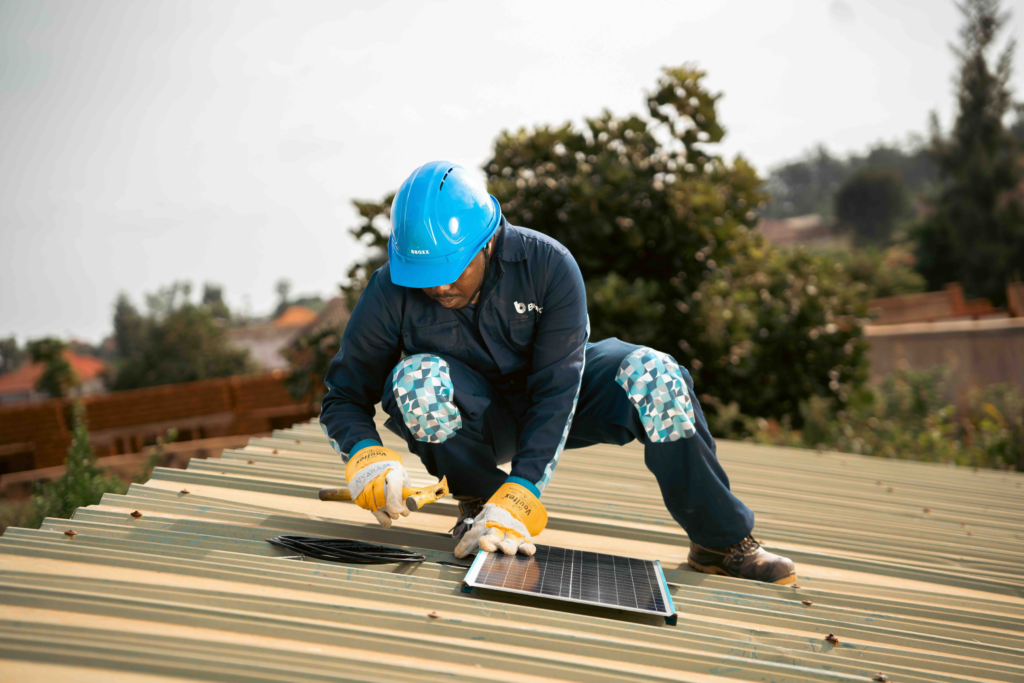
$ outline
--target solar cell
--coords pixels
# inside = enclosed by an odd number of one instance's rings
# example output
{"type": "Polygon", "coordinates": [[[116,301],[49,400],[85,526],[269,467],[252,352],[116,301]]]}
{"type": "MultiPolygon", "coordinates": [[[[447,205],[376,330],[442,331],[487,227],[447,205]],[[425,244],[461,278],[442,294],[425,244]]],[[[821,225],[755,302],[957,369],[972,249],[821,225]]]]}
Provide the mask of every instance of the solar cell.
{"type": "Polygon", "coordinates": [[[549,546],[539,545],[534,556],[479,552],[464,580],[464,592],[475,587],[531,595],[663,616],[669,624],[676,624],[676,613],[659,562],[549,546]]]}

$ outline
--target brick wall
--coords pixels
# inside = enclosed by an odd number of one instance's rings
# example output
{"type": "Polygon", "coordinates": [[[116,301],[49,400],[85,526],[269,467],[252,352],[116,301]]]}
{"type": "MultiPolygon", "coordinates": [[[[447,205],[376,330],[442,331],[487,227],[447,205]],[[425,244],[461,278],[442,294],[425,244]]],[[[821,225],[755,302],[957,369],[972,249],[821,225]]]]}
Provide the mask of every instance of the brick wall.
{"type": "Polygon", "coordinates": [[[993,384],[1006,382],[1024,387],[1024,318],[1004,318],[1004,319],[956,321],[894,325],[873,325],[865,328],[865,339],[869,343],[871,376],[874,381],[879,381],[887,374],[901,368],[926,369],[941,365],[951,368],[952,376],[947,399],[959,405],[964,405],[970,392],[993,384]]]}
{"type": "MultiPolygon", "coordinates": [[[[265,432],[312,416],[308,405],[294,403],[283,384],[284,374],[279,371],[258,375],[224,378],[103,394],[84,398],[91,438],[98,457],[137,452],[171,427],[178,428],[181,439],[186,440],[265,432]]],[[[0,407],[0,474],[25,469],[28,463],[35,469],[63,464],[71,440],[72,406],[70,400],[58,399],[34,404],[0,407]]]]}

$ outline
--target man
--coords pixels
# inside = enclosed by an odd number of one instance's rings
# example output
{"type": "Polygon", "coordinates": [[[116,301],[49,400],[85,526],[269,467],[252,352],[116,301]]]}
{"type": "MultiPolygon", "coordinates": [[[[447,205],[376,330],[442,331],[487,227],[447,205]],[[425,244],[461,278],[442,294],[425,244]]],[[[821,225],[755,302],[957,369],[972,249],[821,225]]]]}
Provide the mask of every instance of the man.
{"type": "Polygon", "coordinates": [[[385,426],[403,438],[433,476],[445,476],[460,505],[455,554],[461,558],[476,550],[534,553],[533,537],[542,532],[548,517],[540,498],[553,474],[563,449],[602,443],[623,445],[635,439],[645,443],[645,463],[657,478],[667,509],[691,538],[689,564],[698,571],[779,583],[793,583],[796,578],[793,562],[765,551],[750,535],[755,515],[731,493],[687,371],[665,353],[613,339],[590,343],[584,284],[574,259],[562,245],[545,235],[507,223],[498,204],[462,167],[446,162],[431,162],[417,169],[401,186],[392,205],[388,263],[373,274],[348,323],[340,350],[328,371],[320,425],[346,464],[346,478],[353,498],[386,528],[401,515],[408,515],[401,489],[410,483],[399,453],[383,447],[372,418],[379,400],[389,416],[385,426]],[[511,461],[511,476],[497,467],[511,461]]]}

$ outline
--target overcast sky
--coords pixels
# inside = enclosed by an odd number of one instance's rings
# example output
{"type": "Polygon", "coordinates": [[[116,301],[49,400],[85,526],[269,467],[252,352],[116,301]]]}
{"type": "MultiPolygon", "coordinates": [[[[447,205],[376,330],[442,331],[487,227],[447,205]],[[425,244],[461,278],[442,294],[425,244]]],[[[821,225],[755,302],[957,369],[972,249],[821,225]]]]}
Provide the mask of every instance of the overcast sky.
{"type": "MultiPolygon", "coordinates": [[[[708,86],[724,93],[719,114],[728,131],[722,152],[747,156],[762,172],[822,142],[837,152],[860,151],[878,140],[899,140],[926,129],[929,110],[938,109],[946,124],[951,117],[953,59],[947,47],[960,22],[955,6],[944,0],[770,0],[638,2],[431,2],[83,1],[0,1],[0,333],[26,339],[49,333],[97,341],[109,332],[114,297],[123,290],[141,304],[142,294],[179,279],[223,284],[230,304],[259,314],[273,307],[273,282],[287,276],[298,293],[332,294],[361,250],[346,233],[355,220],[352,198],[377,198],[396,188],[413,167],[443,157],[477,169],[487,157],[494,137],[503,129],[575,120],[607,108],[619,113],[642,111],[644,89],[655,83],[660,67],[693,61],[709,72],[708,86]]],[[[1024,2],[1017,1],[1010,33],[1021,40],[1024,2]]],[[[1018,52],[1014,84],[1021,95],[1024,69],[1018,52]]]]}

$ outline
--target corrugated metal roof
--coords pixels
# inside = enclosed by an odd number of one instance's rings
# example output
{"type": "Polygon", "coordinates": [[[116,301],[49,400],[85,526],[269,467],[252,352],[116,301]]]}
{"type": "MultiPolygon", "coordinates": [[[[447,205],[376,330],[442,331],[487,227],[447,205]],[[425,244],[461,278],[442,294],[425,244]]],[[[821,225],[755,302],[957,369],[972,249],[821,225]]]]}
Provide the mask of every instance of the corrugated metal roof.
{"type": "MultiPolygon", "coordinates": [[[[315,424],[303,424],[226,452],[220,460],[193,460],[188,470],[157,469],[151,481],[77,512],[72,520],[47,520],[40,530],[9,529],[0,540],[0,681],[248,681],[405,680],[554,681],[865,681],[881,671],[892,681],[1024,681],[1024,475],[723,442],[719,452],[739,496],[758,513],[757,538],[798,562],[798,587],[783,587],[697,574],[685,567],[687,539],[665,510],[640,448],[604,446],[566,452],[544,500],[551,518],[542,543],[661,560],[680,618],[674,628],[656,618],[495,593],[460,593],[461,569],[437,564],[354,566],[290,559],[264,539],[286,533],[357,538],[417,548],[431,560],[455,561],[447,533],[457,512],[451,500],[428,507],[386,532],[351,503],[321,503],[318,488],[343,483],[342,467],[315,424]],[[831,632],[840,640],[836,647],[823,640],[831,632]]],[[[409,462],[417,484],[431,481],[417,462],[409,462]]]]}

